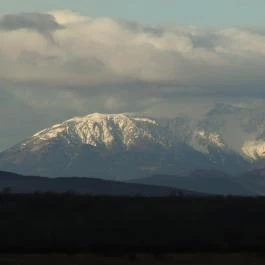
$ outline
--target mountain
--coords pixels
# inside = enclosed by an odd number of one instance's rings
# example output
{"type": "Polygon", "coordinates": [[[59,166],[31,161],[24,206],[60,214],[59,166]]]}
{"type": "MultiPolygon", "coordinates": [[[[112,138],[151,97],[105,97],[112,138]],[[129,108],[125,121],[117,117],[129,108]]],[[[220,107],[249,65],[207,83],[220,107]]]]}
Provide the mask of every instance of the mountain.
{"type": "Polygon", "coordinates": [[[221,136],[223,140],[229,148],[240,154],[244,157],[248,159],[252,162],[256,162],[265,159],[265,111],[263,108],[259,108],[253,109],[240,106],[234,106],[222,104],[217,104],[214,108],[209,111],[199,122],[199,126],[206,128],[211,131],[216,132],[221,136]]]}
{"type": "Polygon", "coordinates": [[[172,119],[157,119],[129,114],[102,114],[96,113],[81,117],[73,118],[37,133],[23,142],[5,151],[0,154],[0,170],[30,175],[51,176],[70,176],[93,177],[117,180],[133,179],[158,174],[177,174],[197,169],[218,170],[230,173],[242,172],[248,168],[251,163],[251,159],[235,148],[231,148],[222,133],[222,113],[212,110],[204,119],[197,121],[183,117],[172,119]]]}
{"type": "Polygon", "coordinates": [[[253,188],[249,186],[239,178],[232,177],[221,172],[213,171],[196,170],[185,175],[157,175],[145,178],[136,179],[129,182],[134,183],[149,185],[153,185],[169,187],[177,187],[181,189],[188,189],[195,190],[202,193],[221,195],[241,195],[247,196],[258,195],[262,194],[258,190],[253,188]]]}
{"type": "Polygon", "coordinates": [[[81,194],[95,195],[122,196],[132,196],[165,197],[174,195],[175,196],[179,195],[184,196],[204,196],[204,194],[167,187],[162,187],[149,185],[128,183],[87,178],[50,178],[30,176],[26,176],[5,172],[0,172],[0,192],[30,193],[41,192],[51,192],[62,193],[69,192],[81,194]]]}
{"type": "Polygon", "coordinates": [[[257,193],[256,194],[264,196],[265,194],[265,169],[263,168],[261,169],[257,169],[246,172],[245,173],[240,175],[238,178],[243,186],[246,187],[253,192],[257,193]]]}

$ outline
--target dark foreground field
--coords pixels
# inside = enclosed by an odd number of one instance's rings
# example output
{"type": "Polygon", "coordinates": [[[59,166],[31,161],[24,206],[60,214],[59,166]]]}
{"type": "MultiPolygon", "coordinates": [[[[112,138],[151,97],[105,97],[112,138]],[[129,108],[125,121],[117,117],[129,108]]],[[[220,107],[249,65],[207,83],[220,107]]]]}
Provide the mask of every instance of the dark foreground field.
{"type": "Polygon", "coordinates": [[[3,265],[74,265],[114,265],[112,264],[119,265],[136,264],[142,265],[165,264],[188,265],[265,265],[265,259],[260,256],[252,254],[213,254],[171,254],[156,257],[151,255],[141,255],[139,254],[134,257],[128,256],[114,257],[110,257],[95,255],[26,255],[22,256],[16,255],[11,256],[5,255],[0,256],[0,264],[3,265]]]}
{"type": "MultiPolygon", "coordinates": [[[[178,197],[174,196],[163,198],[121,197],[96,197],[75,195],[71,193],[61,194],[44,194],[16,195],[5,192],[1,194],[0,209],[0,253],[5,254],[39,254],[48,255],[52,253],[63,254],[68,256],[46,256],[42,257],[26,256],[17,264],[24,264],[23,259],[29,259],[40,258],[40,263],[46,259],[51,259],[50,265],[53,259],[66,259],[70,261],[74,259],[95,259],[105,255],[112,256],[130,256],[132,260],[134,256],[138,252],[139,262],[146,257],[152,263],[153,256],[159,259],[166,257],[169,261],[173,259],[191,258],[194,262],[203,259],[214,259],[218,263],[208,263],[212,264],[218,264],[224,259],[230,260],[237,259],[244,261],[261,256],[265,253],[265,198],[215,197],[178,197]],[[94,254],[99,256],[75,256],[78,254],[94,254]],[[188,253],[204,253],[195,257],[188,253]],[[206,253],[218,253],[224,255],[219,256],[206,253]],[[148,257],[141,256],[139,253],[151,255],[148,257]],[[176,256],[167,256],[174,252],[176,256]],[[187,256],[179,255],[187,252],[187,256]],[[232,253],[240,253],[233,256],[232,253]],[[250,256],[243,254],[247,252],[250,256]]],[[[209,264],[202,261],[198,264],[209,264]]],[[[72,264],[79,264],[77,260],[72,264]]],[[[247,262],[242,264],[256,264],[247,262]]],[[[115,262],[119,263],[120,258],[115,262]]],[[[109,259],[105,259],[107,263],[109,259]]]]}

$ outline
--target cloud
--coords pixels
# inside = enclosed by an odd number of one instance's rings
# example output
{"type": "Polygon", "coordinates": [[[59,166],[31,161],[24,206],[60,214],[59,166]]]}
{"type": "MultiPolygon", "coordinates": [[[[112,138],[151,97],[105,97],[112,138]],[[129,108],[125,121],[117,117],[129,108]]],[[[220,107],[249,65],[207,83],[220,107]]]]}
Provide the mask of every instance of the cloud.
{"type": "MultiPolygon", "coordinates": [[[[0,98],[3,93],[8,94],[8,102],[16,102],[16,115],[32,117],[38,113],[49,113],[45,119],[40,118],[39,123],[45,126],[54,121],[89,112],[109,112],[144,111],[157,114],[174,116],[176,112],[186,111],[196,113],[201,109],[205,110],[206,102],[212,104],[223,100],[231,102],[243,98],[262,99],[265,95],[265,74],[265,29],[245,28],[201,29],[195,26],[151,26],[140,23],[103,17],[95,18],[88,17],[66,10],[47,13],[32,13],[0,15],[0,98]],[[20,111],[22,105],[25,111],[20,111]],[[32,111],[32,115],[27,114],[32,111]]],[[[8,114],[0,105],[0,111],[8,116],[15,114],[9,109],[8,114]]]]}
{"type": "Polygon", "coordinates": [[[263,86],[265,79],[263,72],[265,65],[265,33],[261,30],[237,28],[213,29],[202,29],[195,27],[153,27],[144,25],[140,23],[117,20],[109,18],[91,18],[82,16],[70,11],[65,10],[52,12],[48,14],[29,13],[12,15],[5,15],[0,18],[0,54],[2,58],[0,65],[0,80],[11,83],[23,84],[36,87],[45,84],[46,87],[88,90],[87,94],[94,94],[96,86],[99,93],[108,87],[109,91],[121,89],[127,91],[141,86],[141,93],[166,94],[192,94],[201,95],[217,93],[222,94],[248,94],[263,93],[263,86]],[[50,41],[56,39],[57,45],[48,49],[44,39],[35,32],[40,34],[50,41]]]}
{"type": "Polygon", "coordinates": [[[45,37],[48,41],[53,43],[55,41],[54,40],[52,36],[52,32],[56,32],[55,31],[63,28],[62,25],[58,24],[56,20],[55,21],[55,17],[49,14],[33,13],[24,13],[20,14],[11,14],[3,15],[0,19],[0,29],[6,31],[17,31],[23,29],[25,29],[35,31],[39,33],[45,37]]]}
{"type": "Polygon", "coordinates": [[[125,102],[122,98],[116,97],[110,96],[112,97],[108,97],[105,102],[105,108],[110,112],[123,112],[126,108],[127,110],[126,106],[127,107],[125,102]]]}

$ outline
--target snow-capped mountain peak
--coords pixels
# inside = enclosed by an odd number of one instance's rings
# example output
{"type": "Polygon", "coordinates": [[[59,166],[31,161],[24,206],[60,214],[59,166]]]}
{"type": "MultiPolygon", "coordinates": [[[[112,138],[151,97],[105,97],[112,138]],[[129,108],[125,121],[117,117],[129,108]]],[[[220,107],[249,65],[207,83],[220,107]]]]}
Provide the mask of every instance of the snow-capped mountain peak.
{"type": "MultiPolygon", "coordinates": [[[[77,143],[110,148],[119,145],[120,147],[129,148],[142,142],[149,142],[153,144],[157,144],[164,148],[174,148],[175,145],[179,143],[181,137],[185,144],[189,145],[202,152],[208,152],[208,146],[214,146],[217,148],[224,148],[225,144],[218,133],[213,132],[209,132],[204,129],[197,129],[196,127],[182,126],[178,122],[178,126],[174,126],[175,124],[168,127],[165,126],[158,120],[147,117],[136,116],[128,114],[107,114],[96,113],[85,116],[72,118],[60,124],[55,125],[50,128],[40,131],[31,138],[40,141],[52,141],[53,139],[62,138],[69,143],[73,142],[77,143]],[[186,136],[183,138],[183,133],[186,136]]],[[[185,124],[185,120],[180,122],[185,124]]]]}
{"type": "Polygon", "coordinates": [[[154,140],[153,132],[158,126],[158,122],[150,118],[134,117],[128,114],[108,114],[94,113],[86,116],[72,118],[60,124],[56,124],[50,128],[41,131],[32,136],[34,140],[47,141],[57,138],[63,138],[69,142],[77,142],[83,144],[88,144],[94,146],[102,146],[109,147],[116,144],[128,147],[136,142],[140,138],[148,140],[154,140]]]}
{"type": "Polygon", "coordinates": [[[265,124],[259,114],[257,123],[245,109],[238,111],[233,108],[219,107],[219,111],[215,111],[200,120],[194,120],[184,117],[180,117],[172,119],[157,119],[140,115],[124,113],[118,114],[109,114],[95,113],[80,117],[76,117],[54,125],[35,134],[20,144],[15,146],[0,154],[0,169],[22,173],[51,175],[55,172],[65,175],[84,175],[87,171],[94,175],[110,176],[123,174],[124,178],[133,177],[137,174],[144,176],[155,173],[164,173],[175,174],[176,170],[209,169],[207,168],[235,172],[246,167],[250,161],[246,159],[257,160],[264,157],[265,124]]]}

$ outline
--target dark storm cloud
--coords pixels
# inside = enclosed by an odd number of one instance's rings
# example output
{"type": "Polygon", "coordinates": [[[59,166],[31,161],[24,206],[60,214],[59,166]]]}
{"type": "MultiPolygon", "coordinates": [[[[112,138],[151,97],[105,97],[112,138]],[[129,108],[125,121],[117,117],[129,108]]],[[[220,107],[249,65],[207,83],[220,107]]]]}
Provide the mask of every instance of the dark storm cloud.
{"type": "Polygon", "coordinates": [[[20,14],[9,14],[5,15],[0,18],[0,29],[2,30],[9,31],[13,31],[22,29],[26,29],[35,31],[41,34],[48,40],[51,42],[53,42],[52,32],[64,28],[63,26],[57,23],[55,17],[49,14],[33,13],[24,13],[20,14]]]}

